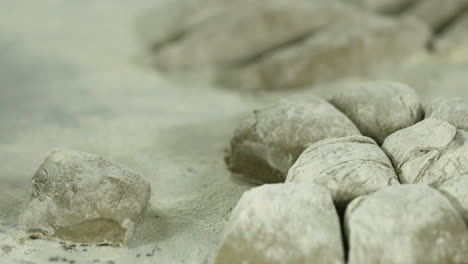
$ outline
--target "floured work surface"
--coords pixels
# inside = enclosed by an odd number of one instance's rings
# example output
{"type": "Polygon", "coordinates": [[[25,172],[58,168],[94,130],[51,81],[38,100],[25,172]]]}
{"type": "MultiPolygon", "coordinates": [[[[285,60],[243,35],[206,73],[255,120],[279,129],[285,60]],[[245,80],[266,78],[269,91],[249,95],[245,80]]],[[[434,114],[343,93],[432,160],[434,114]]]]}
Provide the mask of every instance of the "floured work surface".
{"type": "MultiPolygon", "coordinates": [[[[99,2],[65,2],[50,0],[39,2],[7,0],[1,2],[0,29],[0,47],[0,168],[0,263],[52,263],[65,260],[70,263],[208,263],[221,242],[225,224],[238,199],[251,185],[231,177],[223,162],[223,152],[241,116],[283,94],[276,93],[254,96],[195,83],[172,82],[140,64],[138,55],[142,48],[134,36],[134,21],[146,7],[153,7],[154,1],[140,1],[136,4],[127,1],[99,2]],[[50,150],[58,147],[69,148],[98,154],[127,165],[150,181],[153,194],[146,214],[136,229],[134,238],[129,243],[129,248],[73,246],[40,239],[23,239],[18,228],[19,213],[33,174],[50,150]]],[[[439,96],[460,96],[468,99],[468,58],[466,50],[460,49],[453,53],[434,57],[420,55],[388,72],[377,75],[377,79],[391,79],[410,84],[424,99],[439,96]]],[[[323,84],[297,93],[315,93],[326,96],[334,90],[335,84],[323,84]]]]}

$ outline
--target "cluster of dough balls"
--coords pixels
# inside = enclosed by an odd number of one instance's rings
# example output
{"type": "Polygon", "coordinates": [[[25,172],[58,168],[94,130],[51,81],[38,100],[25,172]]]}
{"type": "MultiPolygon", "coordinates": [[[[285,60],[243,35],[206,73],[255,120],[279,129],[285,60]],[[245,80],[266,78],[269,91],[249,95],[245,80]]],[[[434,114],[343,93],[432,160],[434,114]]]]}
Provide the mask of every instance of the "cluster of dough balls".
{"type": "Polygon", "coordinates": [[[290,97],[258,110],[244,120],[234,133],[226,160],[230,170],[250,181],[267,184],[254,188],[243,195],[230,217],[222,244],[216,255],[215,263],[345,263],[345,255],[351,264],[394,263],[468,263],[468,132],[464,131],[468,126],[468,104],[461,99],[437,99],[426,105],[422,103],[413,89],[401,83],[381,81],[362,83],[336,94],[328,101],[312,96],[290,97]]]}
{"type": "Polygon", "coordinates": [[[380,69],[383,64],[399,64],[411,55],[424,50],[431,35],[429,26],[417,19],[408,16],[400,19],[371,12],[366,4],[352,4],[358,0],[234,0],[178,0],[165,3],[150,11],[138,21],[139,37],[148,48],[148,61],[162,72],[182,72],[205,69],[212,69],[213,81],[220,86],[243,90],[277,90],[301,87],[353,76],[363,76],[370,70],[380,69]]]}

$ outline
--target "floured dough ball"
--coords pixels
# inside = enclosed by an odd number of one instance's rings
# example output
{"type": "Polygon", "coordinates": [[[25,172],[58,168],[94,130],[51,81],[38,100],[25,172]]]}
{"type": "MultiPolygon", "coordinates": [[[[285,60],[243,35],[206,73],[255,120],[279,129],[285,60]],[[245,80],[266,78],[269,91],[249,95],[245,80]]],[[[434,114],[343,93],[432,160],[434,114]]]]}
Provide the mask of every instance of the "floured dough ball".
{"type": "Polygon", "coordinates": [[[468,132],[458,130],[452,125],[446,122],[434,119],[426,119],[412,126],[394,133],[383,144],[382,148],[391,159],[402,183],[413,183],[428,184],[437,188],[447,180],[464,176],[468,170],[468,132]]]}
{"type": "Polygon", "coordinates": [[[462,130],[458,130],[452,125],[446,122],[430,118],[423,121],[411,127],[399,131],[388,137],[382,147],[383,149],[392,160],[400,179],[401,183],[413,183],[428,184],[439,190],[449,198],[465,217],[468,224],[468,217],[466,213],[468,210],[468,185],[467,181],[468,161],[468,132],[462,130]]]}
{"type": "Polygon", "coordinates": [[[463,130],[468,131],[468,102],[461,98],[438,98],[433,100],[429,106],[425,109],[426,118],[433,118],[448,122],[458,128],[463,130]]]}
{"type": "Polygon", "coordinates": [[[225,231],[224,239],[215,259],[214,264],[236,264],[240,263],[263,264],[276,264],[293,263],[297,264],[318,263],[339,264],[344,262],[344,257],[339,220],[330,195],[326,189],[320,186],[311,184],[272,184],[255,188],[245,193],[236,206],[233,211],[225,231]]]}
{"type": "Polygon", "coordinates": [[[42,164],[32,179],[32,191],[25,201],[21,216],[21,224],[24,230],[30,233],[48,236],[76,243],[125,245],[132,233],[135,225],[140,219],[150,197],[150,184],[139,175],[133,172],[125,166],[116,162],[106,160],[96,155],[82,152],[67,150],[55,150],[42,164]]]}
{"type": "Polygon", "coordinates": [[[353,123],[343,114],[325,100],[314,96],[292,96],[279,101],[259,110],[255,110],[248,118],[244,119],[239,127],[235,130],[230,150],[226,157],[226,162],[229,169],[244,176],[250,181],[264,183],[283,182],[289,169],[300,155],[307,145],[328,138],[361,135],[353,123]]]}
{"type": "Polygon", "coordinates": [[[415,19],[396,20],[371,14],[362,14],[356,18],[333,24],[315,32],[303,40],[280,48],[273,52],[267,53],[243,68],[229,72],[220,76],[218,82],[222,85],[239,89],[248,90],[261,89],[274,90],[307,86],[355,76],[365,76],[371,71],[382,69],[388,65],[399,64],[411,55],[424,49],[430,35],[427,25],[415,19]]]}
{"type": "Polygon", "coordinates": [[[407,85],[395,82],[380,81],[362,83],[345,89],[331,98],[330,102],[349,117],[356,125],[363,135],[370,137],[382,144],[387,136],[394,132],[412,125],[423,118],[423,110],[418,96],[414,90],[407,85]]]}
{"type": "Polygon", "coordinates": [[[352,136],[350,137],[328,139],[321,141],[309,146],[300,156],[296,162],[291,168],[288,173],[286,182],[303,183],[314,183],[325,187],[330,191],[335,202],[341,207],[347,205],[350,201],[359,196],[371,193],[383,187],[400,183],[399,182],[390,160],[372,139],[362,136],[352,136]]]}
{"type": "Polygon", "coordinates": [[[443,263],[450,264],[466,263],[468,259],[468,230],[459,214],[445,197],[435,190],[427,186],[421,185],[399,185],[385,188],[367,196],[360,197],[351,202],[346,210],[345,223],[349,246],[348,259],[348,264],[397,264],[401,263],[412,264],[439,264],[443,263]]]}

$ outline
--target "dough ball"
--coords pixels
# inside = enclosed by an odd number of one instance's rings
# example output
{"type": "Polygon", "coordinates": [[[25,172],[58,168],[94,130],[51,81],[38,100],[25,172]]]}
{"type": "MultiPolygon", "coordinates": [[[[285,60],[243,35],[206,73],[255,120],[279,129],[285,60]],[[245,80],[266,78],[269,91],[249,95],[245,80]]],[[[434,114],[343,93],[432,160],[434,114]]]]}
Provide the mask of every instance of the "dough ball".
{"type": "Polygon", "coordinates": [[[69,150],[56,150],[50,154],[32,178],[32,188],[31,193],[25,201],[21,216],[21,226],[27,232],[52,237],[75,243],[125,245],[132,233],[136,224],[140,219],[147,205],[150,195],[150,185],[146,180],[123,165],[103,158],[93,154],[69,150]]]}
{"type": "Polygon", "coordinates": [[[449,179],[457,178],[465,175],[468,170],[468,132],[458,130],[453,126],[446,122],[434,119],[426,119],[412,126],[392,134],[384,143],[382,148],[392,160],[400,180],[403,183],[415,183],[428,184],[437,188],[444,182],[449,179]]]}
{"type": "Polygon", "coordinates": [[[326,189],[320,186],[311,184],[292,184],[288,183],[265,185],[252,189],[244,194],[234,209],[225,231],[224,239],[215,259],[214,264],[254,263],[259,264],[276,264],[293,263],[297,264],[318,263],[340,264],[344,263],[344,257],[339,220],[330,195],[326,189]]]}
{"type": "Polygon", "coordinates": [[[380,144],[384,143],[385,138],[394,132],[412,125],[423,118],[423,110],[418,96],[414,90],[406,85],[401,83],[384,81],[376,81],[374,82],[365,82],[345,89],[331,98],[330,102],[349,117],[356,125],[363,135],[373,138],[380,144]]]}
{"type": "Polygon", "coordinates": [[[309,146],[300,156],[296,162],[291,168],[288,173],[286,182],[303,183],[314,183],[325,187],[330,191],[335,202],[341,207],[347,205],[350,201],[359,196],[371,193],[383,187],[396,184],[399,184],[398,178],[393,168],[391,161],[372,139],[362,136],[349,136],[351,137],[336,138],[323,140],[309,146]]]}
{"type": "Polygon", "coordinates": [[[459,214],[447,199],[437,191],[427,186],[410,184],[387,187],[367,196],[360,197],[351,202],[346,210],[345,221],[345,226],[349,244],[348,264],[397,264],[401,263],[412,264],[418,264],[465,263],[468,258],[468,230],[459,214]]]}
{"type": "Polygon", "coordinates": [[[234,172],[242,174],[248,180],[261,183],[272,183],[284,181],[288,171],[307,145],[327,138],[360,135],[359,131],[347,117],[326,101],[320,98],[312,96],[292,96],[274,103],[260,110],[256,110],[248,117],[242,123],[235,131],[231,143],[231,147],[226,159],[228,168],[234,172]]]}

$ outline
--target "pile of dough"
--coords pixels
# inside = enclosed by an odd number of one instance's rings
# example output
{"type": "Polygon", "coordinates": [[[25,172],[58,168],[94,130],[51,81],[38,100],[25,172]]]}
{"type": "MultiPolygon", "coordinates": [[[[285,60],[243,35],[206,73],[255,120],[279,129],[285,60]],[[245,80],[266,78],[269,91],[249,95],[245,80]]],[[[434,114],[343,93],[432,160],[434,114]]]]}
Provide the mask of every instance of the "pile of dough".
{"type": "Polygon", "coordinates": [[[411,55],[424,50],[430,36],[430,29],[425,23],[413,18],[398,19],[376,14],[349,1],[309,0],[184,0],[169,2],[144,16],[138,25],[141,38],[148,48],[150,63],[160,70],[168,72],[180,72],[207,69],[213,70],[216,82],[222,86],[243,90],[263,89],[268,90],[285,89],[306,86],[352,76],[363,76],[386,64],[399,64],[411,55]]]}

